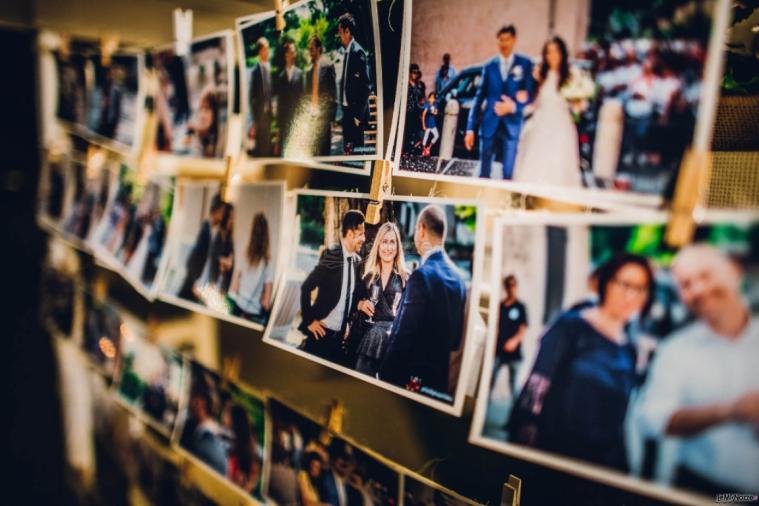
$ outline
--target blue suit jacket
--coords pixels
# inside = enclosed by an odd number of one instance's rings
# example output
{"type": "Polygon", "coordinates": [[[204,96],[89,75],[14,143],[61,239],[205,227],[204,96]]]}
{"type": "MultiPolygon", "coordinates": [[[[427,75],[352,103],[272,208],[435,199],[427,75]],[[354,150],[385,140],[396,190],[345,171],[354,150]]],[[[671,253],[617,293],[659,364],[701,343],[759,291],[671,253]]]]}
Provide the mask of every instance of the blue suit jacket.
{"type": "Polygon", "coordinates": [[[482,69],[480,84],[470,110],[467,125],[467,131],[474,131],[479,123],[480,126],[480,137],[493,137],[500,123],[504,125],[510,138],[518,138],[522,127],[524,107],[532,101],[534,97],[533,65],[530,59],[522,55],[514,54],[514,59],[506,80],[502,80],[500,69],[500,57],[496,56],[487,62],[482,69]],[[494,106],[496,102],[500,101],[503,94],[515,100],[518,109],[513,113],[500,117],[495,113],[494,106]],[[522,90],[527,91],[529,99],[523,103],[516,101],[516,94],[522,90]],[[483,102],[486,103],[486,109],[481,112],[483,102]],[[482,117],[480,122],[480,113],[482,117]]]}
{"type": "Polygon", "coordinates": [[[464,330],[465,310],[467,291],[466,284],[456,269],[441,251],[432,254],[421,267],[412,273],[407,284],[398,314],[392,328],[388,352],[380,370],[380,378],[404,387],[411,377],[420,377],[422,387],[428,387],[442,393],[449,393],[449,376],[450,354],[459,348],[464,330]]]}

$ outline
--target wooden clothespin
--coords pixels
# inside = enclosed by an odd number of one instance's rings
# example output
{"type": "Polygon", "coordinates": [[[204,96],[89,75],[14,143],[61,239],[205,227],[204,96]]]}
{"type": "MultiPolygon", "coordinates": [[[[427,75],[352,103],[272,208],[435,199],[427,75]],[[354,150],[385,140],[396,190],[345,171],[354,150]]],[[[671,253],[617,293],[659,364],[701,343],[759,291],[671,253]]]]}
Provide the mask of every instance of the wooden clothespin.
{"type": "Polygon", "coordinates": [[[220,195],[223,201],[229,203],[231,199],[230,188],[235,174],[233,158],[230,154],[225,157],[225,167],[224,174],[220,190],[220,195]]]}
{"type": "Polygon", "coordinates": [[[281,32],[285,30],[286,25],[284,17],[284,5],[287,0],[275,0],[275,28],[277,32],[281,32]]]}
{"type": "Polygon", "coordinates": [[[70,55],[70,49],[71,39],[69,35],[65,34],[59,34],[58,39],[58,51],[61,59],[65,61],[69,59],[70,55]]]}
{"type": "Polygon", "coordinates": [[[120,38],[118,34],[113,33],[101,37],[100,40],[101,60],[101,64],[106,67],[110,66],[112,54],[119,48],[120,38]]]}
{"type": "Polygon", "coordinates": [[[239,355],[235,355],[230,357],[226,357],[223,359],[222,372],[222,378],[227,382],[237,382],[239,379],[239,375],[241,367],[241,359],[239,355]]]}
{"type": "Polygon", "coordinates": [[[344,405],[339,400],[333,400],[329,407],[329,412],[326,427],[329,432],[335,434],[341,434],[343,430],[343,422],[345,411],[344,405]]]}
{"type": "Polygon", "coordinates": [[[108,153],[104,149],[92,144],[88,144],[85,165],[85,172],[88,178],[93,177],[101,171],[105,165],[108,158],[108,153]]]}
{"type": "Polygon", "coordinates": [[[666,243],[674,247],[678,247],[691,243],[697,222],[697,215],[705,199],[711,172],[711,152],[692,150],[685,153],[681,166],[674,197],[671,206],[671,214],[665,236],[666,243]]]}
{"type": "Polygon", "coordinates": [[[173,11],[175,50],[176,55],[181,57],[188,55],[190,51],[190,47],[193,35],[193,12],[190,8],[185,10],[177,8],[173,11]]]}
{"type": "Polygon", "coordinates": [[[375,224],[379,223],[381,216],[380,216],[385,196],[388,195],[392,186],[392,162],[388,160],[376,160],[373,168],[372,179],[369,198],[370,202],[367,208],[365,220],[369,224],[375,224]]]}
{"type": "Polygon", "coordinates": [[[514,475],[510,474],[506,483],[504,483],[502,493],[501,506],[520,506],[521,500],[522,480],[514,475]]]}
{"type": "Polygon", "coordinates": [[[329,446],[333,435],[342,433],[345,409],[342,403],[338,400],[334,400],[329,404],[327,421],[323,429],[320,434],[319,440],[321,444],[327,447],[329,446]]]}

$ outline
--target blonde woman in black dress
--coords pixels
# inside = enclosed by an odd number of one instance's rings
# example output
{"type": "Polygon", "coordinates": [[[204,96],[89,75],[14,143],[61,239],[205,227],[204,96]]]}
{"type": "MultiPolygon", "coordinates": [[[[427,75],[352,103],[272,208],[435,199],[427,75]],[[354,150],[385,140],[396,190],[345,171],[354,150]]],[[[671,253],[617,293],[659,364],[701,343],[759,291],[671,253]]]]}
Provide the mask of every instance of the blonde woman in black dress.
{"type": "Polygon", "coordinates": [[[375,377],[383,360],[389,344],[389,334],[400,303],[401,297],[410,273],[405,263],[399,230],[394,223],[388,222],[380,227],[365,264],[362,281],[358,288],[359,292],[357,310],[367,317],[362,326],[362,336],[358,346],[356,370],[365,374],[375,377]]]}

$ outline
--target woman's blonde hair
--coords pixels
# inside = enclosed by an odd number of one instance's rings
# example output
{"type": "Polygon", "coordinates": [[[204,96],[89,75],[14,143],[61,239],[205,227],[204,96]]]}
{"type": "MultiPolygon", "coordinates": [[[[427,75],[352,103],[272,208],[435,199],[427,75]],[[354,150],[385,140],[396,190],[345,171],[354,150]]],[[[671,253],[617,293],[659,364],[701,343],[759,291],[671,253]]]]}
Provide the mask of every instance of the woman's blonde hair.
{"type": "Polygon", "coordinates": [[[381,271],[381,261],[379,253],[379,249],[382,238],[388,233],[392,233],[395,238],[397,246],[397,252],[393,264],[393,271],[401,276],[404,286],[410,274],[405,262],[404,254],[399,229],[393,222],[386,222],[380,227],[378,231],[364,267],[364,277],[371,275],[370,282],[374,282],[380,275],[381,271]]]}

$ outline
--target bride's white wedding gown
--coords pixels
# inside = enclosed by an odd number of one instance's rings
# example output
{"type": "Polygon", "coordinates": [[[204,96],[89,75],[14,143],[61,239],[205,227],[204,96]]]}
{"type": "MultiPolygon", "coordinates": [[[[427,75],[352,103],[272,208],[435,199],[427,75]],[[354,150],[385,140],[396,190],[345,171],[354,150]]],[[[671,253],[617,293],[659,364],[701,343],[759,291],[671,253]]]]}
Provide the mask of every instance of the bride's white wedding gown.
{"type": "Polygon", "coordinates": [[[582,187],[582,181],[580,169],[578,136],[576,127],[566,100],[557,89],[558,73],[554,71],[549,71],[536,99],[532,116],[527,120],[521,134],[517,153],[513,181],[569,187],[582,187]]]}

